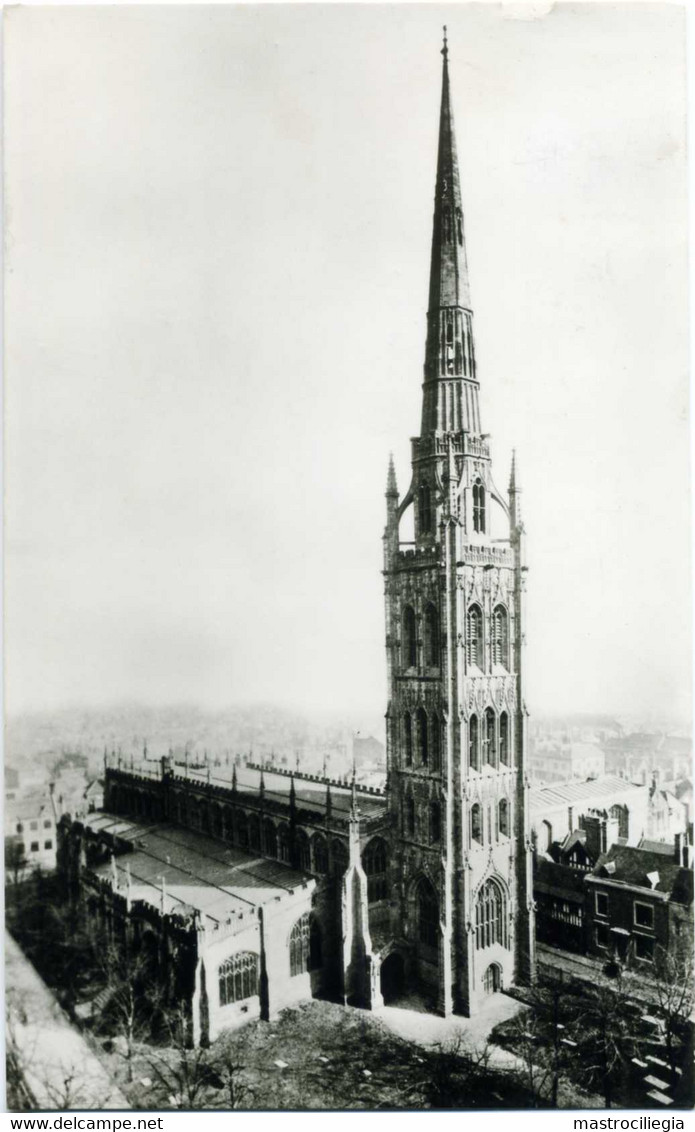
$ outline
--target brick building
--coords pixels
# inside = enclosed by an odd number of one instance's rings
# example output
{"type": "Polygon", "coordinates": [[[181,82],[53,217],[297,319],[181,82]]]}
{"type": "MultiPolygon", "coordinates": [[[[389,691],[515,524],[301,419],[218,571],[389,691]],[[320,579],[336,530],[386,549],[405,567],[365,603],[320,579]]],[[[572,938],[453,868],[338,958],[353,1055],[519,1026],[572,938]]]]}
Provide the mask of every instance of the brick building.
{"type": "Polygon", "coordinates": [[[313,777],[243,769],[226,783],[165,760],[161,767],[106,767],[104,811],[62,825],[61,867],[93,913],[139,940],[190,1003],[195,1037],[210,1036],[249,1013],[269,1017],[282,1005],[318,992],[373,1008],[403,987],[418,987],[433,1010],[474,1014],[486,994],[534,975],[534,935],[524,692],[524,533],[514,461],[507,493],[494,486],[488,437],[482,431],[460,185],[445,40],[434,212],[421,433],[412,443],[412,482],[401,500],[392,461],[387,480],[384,561],[388,684],[386,789],[369,791],[313,777]],[[414,513],[414,542],[403,542],[399,525],[410,508],[414,513]]]}

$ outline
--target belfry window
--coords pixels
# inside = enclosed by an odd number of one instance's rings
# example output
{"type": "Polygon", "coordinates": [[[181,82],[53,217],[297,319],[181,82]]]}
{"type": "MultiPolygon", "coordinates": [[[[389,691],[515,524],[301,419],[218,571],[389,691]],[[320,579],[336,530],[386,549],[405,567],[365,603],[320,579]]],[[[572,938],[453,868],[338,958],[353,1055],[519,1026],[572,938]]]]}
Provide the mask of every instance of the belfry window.
{"type": "Polygon", "coordinates": [[[473,507],[473,528],[476,533],[485,533],[486,528],[485,513],[485,490],[480,479],[476,479],[472,489],[473,507]]]}
{"type": "Polygon", "coordinates": [[[408,605],[404,607],[403,616],[403,665],[406,669],[417,665],[417,650],[416,619],[414,609],[408,605]]]}
{"type": "Polygon", "coordinates": [[[479,770],[479,738],[478,719],[476,715],[471,715],[469,722],[469,768],[479,770]]]}
{"type": "Polygon", "coordinates": [[[410,713],[406,712],[404,718],[404,748],[405,762],[406,766],[411,766],[413,758],[413,747],[412,718],[410,713]]]}
{"type": "Polygon", "coordinates": [[[417,713],[417,723],[419,747],[420,760],[423,766],[428,765],[429,757],[428,730],[428,720],[426,712],[420,707],[417,713]]]}
{"type": "Polygon", "coordinates": [[[310,943],[310,920],[309,913],[304,913],[291,929],[289,944],[290,962],[290,976],[294,977],[309,971],[310,943]]]}
{"type": "Polygon", "coordinates": [[[509,638],[508,631],[508,617],[506,609],[499,604],[493,611],[492,622],[492,659],[494,664],[509,668],[508,651],[509,638]]]}
{"type": "Polygon", "coordinates": [[[250,952],[243,952],[233,956],[220,965],[218,974],[219,982],[219,999],[222,1006],[246,999],[258,994],[258,956],[250,952]]]}
{"type": "Polygon", "coordinates": [[[482,669],[483,664],[482,615],[479,605],[473,605],[468,609],[467,620],[467,637],[466,642],[467,662],[470,667],[474,665],[482,669]]]}
{"type": "Polygon", "coordinates": [[[437,608],[433,603],[429,603],[426,608],[425,613],[425,664],[430,667],[435,667],[439,666],[439,617],[437,608]]]}
{"type": "Polygon", "coordinates": [[[472,840],[480,844],[484,843],[483,842],[482,813],[480,804],[476,803],[471,807],[471,836],[472,840]]]}
{"type": "Polygon", "coordinates": [[[508,947],[507,914],[507,905],[506,896],[497,882],[491,879],[486,882],[481,890],[476,903],[476,945],[479,950],[495,944],[500,944],[504,947],[508,947]]]}
{"type": "Polygon", "coordinates": [[[485,713],[485,761],[493,767],[497,765],[497,755],[495,737],[495,715],[492,709],[488,708],[485,713]]]}
{"type": "Polygon", "coordinates": [[[500,762],[504,765],[509,765],[509,720],[506,712],[502,712],[500,716],[499,725],[499,754],[500,762]]]}

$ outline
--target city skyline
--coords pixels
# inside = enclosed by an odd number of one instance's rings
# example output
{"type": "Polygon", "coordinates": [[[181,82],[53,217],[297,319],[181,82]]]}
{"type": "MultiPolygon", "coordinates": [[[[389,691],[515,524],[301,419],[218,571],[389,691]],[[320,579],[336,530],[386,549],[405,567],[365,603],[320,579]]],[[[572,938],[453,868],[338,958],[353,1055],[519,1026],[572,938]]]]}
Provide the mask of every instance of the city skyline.
{"type": "Polygon", "coordinates": [[[515,439],[529,549],[528,699],[532,713],[582,710],[690,715],[690,639],[683,16],[677,11],[595,9],[559,5],[544,21],[506,20],[497,9],[35,9],[8,18],[7,169],[8,173],[6,658],[8,711],[114,701],[231,703],[262,699],[311,711],[384,712],[382,541],[387,457],[393,449],[402,493],[407,489],[408,445],[419,424],[433,180],[439,25],[447,22],[482,403],[498,476],[506,471],[515,439]]]}

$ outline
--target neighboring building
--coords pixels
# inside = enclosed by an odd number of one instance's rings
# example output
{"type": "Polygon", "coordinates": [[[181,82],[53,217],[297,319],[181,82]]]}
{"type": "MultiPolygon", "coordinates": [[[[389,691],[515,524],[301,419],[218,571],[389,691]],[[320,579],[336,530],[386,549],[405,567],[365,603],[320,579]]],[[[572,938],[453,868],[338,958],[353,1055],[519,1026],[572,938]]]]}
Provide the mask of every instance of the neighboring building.
{"type": "Polygon", "coordinates": [[[536,929],[538,942],[580,953],[585,951],[584,905],[585,901],[584,871],[580,871],[565,864],[539,857],[534,870],[534,897],[536,904],[536,929]]]}
{"type": "Polygon", "coordinates": [[[90,910],[148,951],[171,992],[189,1002],[194,1037],[209,1037],[243,1017],[271,1017],[281,1006],[318,992],[374,1009],[406,987],[420,990],[431,1008],[444,1014],[477,1012],[485,995],[534,974],[534,931],[524,703],[524,534],[514,462],[507,495],[498,492],[492,480],[489,445],[482,431],[459,179],[445,42],[421,434],[412,443],[412,483],[401,501],[390,463],[385,537],[386,639],[389,690],[385,793],[311,777],[245,767],[225,782],[165,759],[155,773],[150,764],[106,767],[104,812],[61,822],[61,867],[90,910]],[[402,543],[398,526],[408,508],[413,507],[415,542],[402,543]]]}
{"type": "Polygon", "coordinates": [[[614,845],[599,860],[593,872],[585,878],[587,892],[585,906],[587,951],[594,956],[612,960],[648,972],[659,958],[659,949],[674,951],[682,947],[692,950],[693,871],[690,847],[679,839],[668,856],[661,850],[614,845]]]}
{"type": "Polygon", "coordinates": [[[654,779],[648,792],[649,800],[647,836],[654,841],[674,842],[677,835],[686,833],[688,822],[688,806],[686,802],[679,799],[675,793],[665,788],[661,788],[654,779]]]}
{"type": "Polygon", "coordinates": [[[19,873],[38,867],[45,870],[53,870],[56,865],[56,815],[52,797],[47,789],[17,793],[14,798],[5,802],[5,825],[6,873],[19,873]]]}
{"type": "Polygon", "coordinates": [[[597,744],[582,742],[563,742],[552,739],[536,740],[530,762],[531,774],[533,779],[539,783],[551,783],[598,778],[605,774],[606,755],[597,744]]]}
{"type": "Polygon", "coordinates": [[[539,851],[546,852],[555,841],[561,842],[576,829],[585,826],[580,820],[581,816],[603,814],[619,821],[616,835],[625,838],[634,845],[648,832],[648,789],[614,776],[603,776],[602,778],[581,783],[573,782],[532,788],[530,795],[530,818],[533,835],[539,851]]]}

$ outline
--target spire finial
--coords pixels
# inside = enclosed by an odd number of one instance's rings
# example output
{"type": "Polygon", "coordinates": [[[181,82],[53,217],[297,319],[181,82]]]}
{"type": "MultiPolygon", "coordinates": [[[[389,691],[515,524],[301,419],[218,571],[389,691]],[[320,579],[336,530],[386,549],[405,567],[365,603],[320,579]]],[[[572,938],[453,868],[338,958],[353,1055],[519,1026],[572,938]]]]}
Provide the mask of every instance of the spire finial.
{"type": "Polygon", "coordinates": [[[391,496],[398,497],[398,492],[393,453],[390,452],[387,476],[386,496],[391,496]]]}
{"type": "Polygon", "coordinates": [[[445,62],[448,58],[448,49],[447,30],[447,26],[443,24],[443,46],[441,50],[441,54],[443,55],[445,62]]]}

